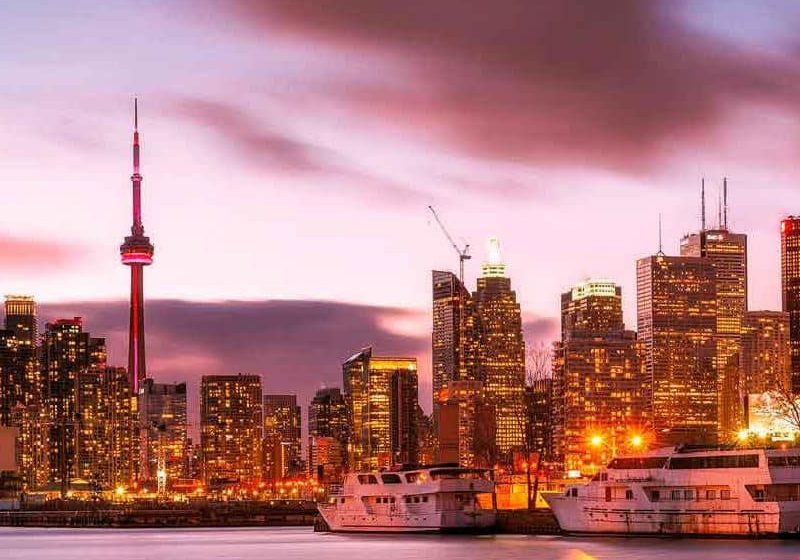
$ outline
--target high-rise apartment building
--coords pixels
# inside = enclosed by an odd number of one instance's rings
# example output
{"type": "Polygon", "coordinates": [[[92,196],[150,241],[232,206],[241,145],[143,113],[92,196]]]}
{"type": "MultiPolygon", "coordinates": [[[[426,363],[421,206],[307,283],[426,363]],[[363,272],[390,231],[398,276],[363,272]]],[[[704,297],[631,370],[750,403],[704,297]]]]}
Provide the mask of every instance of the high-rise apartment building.
{"type": "Polygon", "coordinates": [[[345,452],[349,435],[349,427],[347,421],[347,412],[344,397],[339,388],[325,388],[317,391],[308,408],[309,464],[309,473],[321,480],[329,480],[341,474],[346,462],[345,452]]]}
{"type": "Polygon", "coordinates": [[[101,338],[92,338],[88,332],[83,331],[83,323],[80,317],[48,323],[42,340],[41,363],[47,413],[50,422],[49,437],[49,482],[60,481],[65,493],[70,480],[77,476],[77,454],[79,445],[86,445],[78,440],[81,419],[78,398],[82,375],[95,370],[103,370],[106,366],[105,340],[101,338]]]}
{"type": "Polygon", "coordinates": [[[444,271],[432,271],[432,292],[433,298],[432,315],[433,319],[432,340],[433,411],[434,425],[437,421],[439,400],[437,396],[451,381],[470,380],[477,380],[479,376],[478,365],[478,342],[475,307],[472,296],[455,274],[444,271]]]}
{"type": "Polygon", "coordinates": [[[716,269],[710,259],[699,257],[676,257],[659,254],[637,260],[637,308],[638,338],[642,347],[646,375],[651,395],[649,412],[654,432],[662,443],[716,443],[718,439],[718,383],[716,369],[716,352],[717,302],[716,269]]]}
{"type": "Polygon", "coordinates": [[[555,422],[554,437],[558,460],[569,470],[592,471],[618,449],[622,449],[632,434],[641,434],[646,420],[647,384],[641,367],[635,333],[624,330],[621,288],[609,281],[586,281],[561,296],[562,339],[555,347],[553,370],[553,383],[555,422]],[[593,439],[603,442],[607,449],[592,449],[588,443],[593,439]]]}
{"type": "Polygon", "coordinates": [[[788,313],[776,311],[750,311],[745,314],[742,324],[741,347],[741,391],[744,396],[778,390],[789,391],[791,386],[790,355],[790,319],[788,313]]]}
{"type": "Polygon", "coordinates": [[[480,379],[483,383],[486,397],[495,409],[496,447],[499,454],[508,456],[509,452],[522,444],[525,419],[524,402],[525,378],[525,345],[522,332],[521,310],[501,259],[498,240],[492,237],[489,242],[489,260],[482,267],[482,273],[477,282],[477,291],[473,294],[478,322],[480,379]]]}
{"type": "Polygon", "coordinates": [[[553,438],[554,432],[553,377],[542,377],[534,380],[530,386],[526,387],[526,408],[527,424],[526,428],[529,448],[532,453],[537,453],[539,462],[552,463],[554,456],[554,449],[553,438]]]}
{"type": "Polygon", "coordinates": [[[370,469],[417,462],[418,454],[417,408],[418,392],[417,364],[415,358],[373,356],[371,348],[366,348],[345,361],[343,365],[343,383],[350,434],[347,453],[351,469],[370,469]]]}
{"type": "Polygon", "coordinates": [[[262,401],[261,376],[240,374],[235,375],[204,375],[201,380],[201,444],[205,483],[212,489],[227,484],[256,484],[261,477],[262,401]]]}
{"type": "Polygon", "coordinates": [[[791,389],[794,394],[800,394],[800,216],[790,216],[781,221],[781,270],[782,310],[789,313],[790,331],[791,389]]]}
{"type": "Polygon", "coordinates": [[[296,395],[263,395],[264,451],[265,475],[269,480],[280,480],[288,476],[298,475],[303,470],[301,452],[301,409],[298,405],[296,395]]]}
{"type": "Polygon", "coordinates": [[[155,383],[151,377],[142,381],[139,390],[139,416],[141,420],[141,449],[142,453],[140,479],[148,485],[158,484],[159,475],[162,479],[162,484],[167,488],[171,487],[177,480],[188,476],[187,466],[189,453],[187,439],[188,424],[187,411],[187,383],[155,383]]]}

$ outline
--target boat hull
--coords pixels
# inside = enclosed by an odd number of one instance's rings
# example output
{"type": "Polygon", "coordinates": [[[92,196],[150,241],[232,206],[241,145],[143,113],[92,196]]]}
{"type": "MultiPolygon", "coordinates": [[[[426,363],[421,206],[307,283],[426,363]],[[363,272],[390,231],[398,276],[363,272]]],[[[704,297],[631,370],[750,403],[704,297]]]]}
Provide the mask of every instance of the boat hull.
{"type": "Polygon", "coordinates": [[[703,536],[732,536],[747,537],[800,535],[800,504],[787,505],[767,504],[759,511],[656,511],[627,511],[596,507],[587,507],[559,496],[553,496],[548,500],[562,530],[569,534],[644,535],[703,536]]]}
{"type": "Polygon", "coordinates": [[[341,513],[332,507],[321,507],[320,512],[330,532],[365,533],[454,533],[469,534],[489,532],[494,528],[496,517],[493,511],[482,511],[473,513],[455,512],[444,512],[435,514],[401,515],[385,516],[341,513]]]}

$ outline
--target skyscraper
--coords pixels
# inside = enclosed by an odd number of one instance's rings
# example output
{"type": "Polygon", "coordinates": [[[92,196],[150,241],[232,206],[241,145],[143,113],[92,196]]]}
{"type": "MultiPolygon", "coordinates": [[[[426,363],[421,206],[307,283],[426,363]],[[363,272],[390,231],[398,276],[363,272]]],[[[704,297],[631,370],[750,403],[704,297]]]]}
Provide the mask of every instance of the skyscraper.
{"type": "Polygon", "coordinates": [[[155,383],[152,378],[144,379],[140,387],[139,400],[139,415],[143,424],[141,428],[141,444],[142,454],[141,477],[144,482],[157,483],[160,470],[166,487],[170,487],[176,480],[187,476],[187,458],[189,452],[187,448],[187,383],[155,383]]]}
{"type": "Polygon", "coordinates": [[[742,324],[741,353],[740,361],[742,382],[741,387],[743,396],[777,390],[789,391],[791,383],[790,368],[790,346],[789,339],[790,321],[788,313],[776,311],[750,311],[745,314],[742,324]]]}
{"type": "Polygon", "coordinates": [[[296,395],[284,395],[272,394],[263,396],[264,446],[265,474],[271,480],[280,480],[288,476],[299,475],[302,469],[301,446],[301,409],[298,405],[296,395]]]}
{"type": "Polygon", "coordinates": [[[1,336],[0,377],[0,424],[7,422],[19,429],[18,446],[17,450],[22,476],[30,488],[46,484],[49,476],[49,423],[48,411],[44,398],[43,378],[37,354],[38,332],[35,300],[30,296],[20,295],[7,295],[5,299],[5,331],[1,336]]]}
{"type": "Polygon", "coordinates": [[[449,382],[445,388],[438,393],[439,403],[439,421],[437,427],[438,453],[438,461],[444,463],[455,463],[467,467],[492,467],[496,456],[496,432],[494,407],[486,400],[482,381],[473,380],[458,380],[449,382]]]}
{"type": "Polygon", "coordinates": [[[683,236],[680,247],[681,257],[702,257],[710,260],[715,269],[717,306],[716,319],[717,348],[715,360],[718,382],[718,413],[720,432],[724,439],[737,432],[743,425],[743,403],[740,397],[739,361],[742,324],[742,320],[747,309],[747,235],[729,231],[727,221],[727,180],[724,186],[724,200],[718,228],[705,229],[705,215],[701,219],[701,231],[683,236]]]}
{"type": "Polygon", "coordinates": [[[368,347],[347,359],[343,365],[343,383],[350,434],[347,453],[351,469],[369,469],[416,462],[418,454],[417,407],[418,393],[417,364],[415,358],[373,356],[372,348],[368,347]]]}
{"type": "Polygon", "coordinates": [[[147,376],[145,350],[143,267],[152,264],[154,248],[145,233],[142,221],[141,198],[140,149],[138,127],[138,103],[135,99],[134,116],[132,190],[132,218],[131,235],[126,237],[120,248],[122,263],[131,269],[131,283],[129,329],[128,371],[131,376],[134,393],[138,395],[139,385],[147,376]]]}
{"type": "Polygon", "coordinates": [[[664,443],[716,443],[718,439],[718,392],[716,368],[716,346],[717,306],[716,269],[710,260],[702,257],[676,257],[659,254],[637,260],[637,308],[638,338],[642,346],[646,375],[649,384],[652,426],[657,437],[664,443]]]}
{"type": "Polygon", "coordinates": [[[256,484],[261,478],[262,399],[261,376],[240,374],[235,375],[204,375],[201,380],[201,441],[205,482],[212,490],[227,484],[256,484]]]}
{"type": "Polygon", "coordinates": [[[433,312],[432,345],[433,397],[434,425],[437,421],[439,394],[452,381],[478,379],[478,345],[475,306],[471,295],[455,274],[443,271],[432,271],[433,312]]]}
{"type": "Polygon", "coordinates": [[[635,333],[624,330],[621,300],[621,288],[609,281],[587,281],[561,295],[561,310],[562,340],[556,344],[553,366],[553,382],[555,425],[554,435],[557,457],[567,470],[590,472],[617,450],[624,450],[626,440],[643,431],[646,414],[647,385],[640,363],[635,333]],[[588,444],[593,439],[604,444],[602,449],[594,449],[588,444]]]}
{"type": "Polygon", "coordinates": [[[781,270],[782,310],[789,313],[790,329],[791,390],[795,394],[800,394],[800,216],[790,216],[781,221],[781,270]]]}
{"type": "Polygon", "coordinates": [[[482,274],[478,281],[474,298],[478,321],[480,378],[483,382],[487,399],[494,406],[496,418],[496,447],[498,453],[506,455],[514,448],[522,445],[522,433],[524,428],[525,346],[522,333],[521,310],[500,257],[499,242],[493,237],[489,242],[489,260],[482,267],[482,274]]]}
{"type": "Polygon", "coordinates": [[[41,377],[36,357],[37,334],[36,307],[33,298],[29,296],[5,296],[5,330],[0,332],[0,425],[10,425],[12,410],[18,405],[35,406],[41,404],[42,392],[41,377]]]}
{"type": "Polygon", "coordinates": [[[348,431],[345,401],[340,389],[335,387],[318,389],[308,408],[308,435],[327,437],[333,437],[340,441],[346,441],[348,431]]]}

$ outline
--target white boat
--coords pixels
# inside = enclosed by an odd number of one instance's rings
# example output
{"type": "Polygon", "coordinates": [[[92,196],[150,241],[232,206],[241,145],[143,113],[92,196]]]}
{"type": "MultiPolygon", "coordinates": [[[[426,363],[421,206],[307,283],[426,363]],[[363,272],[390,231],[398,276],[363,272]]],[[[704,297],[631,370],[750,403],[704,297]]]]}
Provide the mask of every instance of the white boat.
{"type": "Polygon", "coordinates": [[[481,532],[494,527],[496,514],[494,503],[494,484],[490,470],[446,466],[348,474],[339,493],[331,497],[330,503],[320,504],[319,510],[329,529],[335,532],[481,532]]]}
{"type": "Polygon", "coordinates": [[[622,456],[614,459],[588,483],[581,485],[568,485],[565,492],[545,496],[563,531],[570,533],[705,535],[758,536],[800,533],[800,449],[715,449],[666,448],[643,454],[622,456]]]}

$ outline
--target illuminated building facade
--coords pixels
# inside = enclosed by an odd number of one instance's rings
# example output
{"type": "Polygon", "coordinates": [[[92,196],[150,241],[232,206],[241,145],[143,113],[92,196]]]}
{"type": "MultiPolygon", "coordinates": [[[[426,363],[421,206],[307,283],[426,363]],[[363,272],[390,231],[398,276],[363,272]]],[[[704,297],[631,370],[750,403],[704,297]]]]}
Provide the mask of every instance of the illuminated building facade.
{"type": "Polygon", "coordinates": [[[645,369],[651,395],[649,412],[653,429],[660,443],[716,443],[718,439],[718,389],[716,369],[716,344],[717,306],[716,269],[710,259],[699,257],[683,257],[667,256],[659,254],[637,260],[637,307],[638,337],[642,347],[645,369]]]}
{"type": "Polygon", "coordinates": [[[591,472],[616,451],[616,441],[621,449],[631,433],[641,433],[646,417],[647,384],[641,367],[635,332],[624,331],[621,288],[608,281],[588,281],[561,295],[562,340],[555,345],[553,368],[553,385],[555,418],[554,435],[558,461],[568,470],[591,472]],[[588,445],[592,438],[601,438],[608,448],[594,449],[588,445]]]}
{"type": "Polygon", "coordinates": [[[373,469],[400,464],[416,463],[418,456],[418,438],[417,415],[418,384],[416,359],[403,357],[380,357],[372,355],[372,348],[366,348],[345,361],[343,365],[343,384],[350,434],[347,452],[350,470],[373,469]]]}
{"type": "Polygon", "coordinates": [[[800,216],[790,216],[781,221],[781,269],[782,311],[789,313],[790,329],[790,349],[791,389],[794,394],[800,394],[800,216]]]}
{"type": "Polygon", "coordinates": [[[686,236],[680,241],[681,257],[702,257],[710,260],[715,269],[717,309],[716,316],[717,349],[715,366],[717,371],[719,431],[724,440],[724,434],[735,434],[744,424],[744,411],[740,392],[739,363],[742,323],[747,307],[747,235],[728,231],[727,224],[727,211],[724,220],[717,229],[704,230],[686,236]]]}
{"type": "Polygon", "coordinates": [[[477,380],[479,375],[478,366],[478,343],[475,308],[472,296],[455,274],[445,271],[432,271],[433,318],[432,337],[432,367],[434,404],[433,408],[434,425],[437,421],[439,401],[436,396],[452,381],[467,380],[477,380]]]}
{"type": "Polygon", "coordinates": [[[438,463],[455,463],[467,467],[492,466],[496,456],[495,443],[495,420],[494,407],[486,400],[482,381],[473,380],[450,381],[438,394],[440,418],[437,427],[438,453],[438,463]]]}
{"type": "Polygon", "coordinates": [[[309,435],[309,471],[312,477],[323,483],[330,483],[342,481],[345,464],[344,449],[341,441],[333,437],[314,435],[309,435]]]}
{"type": "Polygon", "coordinates": [[[300,474],[303,470],[303,463],[301,455],[301,409],[298,405],[296,395],[276,395],[263,395],[264,446],[264,464],[266,477],[271,480],[281,480],[286,477],[300,474]]]}
{"type": "Polygon", "coordinates": [[[511,450],[520,446],[523,442],[522,432],[524,428],[525,348],[522,331],[521,312],[504,265],[500,259],[499,244],[496,238],[489,240],[489,261],[482,266],[482,274],[477,281],[477,290],[473,295],[478,320],[480,379],[484,384],[485,395],[495,409],[496,447],[498,453],[507,456],[511,450]]]}
{"type": "Polygon", "coordinates": [[[142,382],[139,393],[139,413],[142,423],[140,436],[144,439],[141,443],[142,457],[140,477],[143,482],[157,483],[160,470],[165,477],[167,489],[178,480],[189,476],[187,465],[189,452],[187,434],[188,427],[187,412],[187,383],[155,383],[150,377],[142,382]]]}
{"type": "Polygon", "coordinates": [[[261,477],[262,399],[261,376],[238,374],[234,375],[204,375],[201,380],[201,442],[205,483],[212,489],[229,484],[248,484],[257,483],[261,477]]]}
{"type": "Polygon", "coordinates": [[[743,395],[762,393],[779,389],[789,391],[791,386],[790,355],[790,321],[788,313],[775,311],[750,311],[745,314],[742,325],[740,364],[741,364],[741,389],[743,395]]]}

